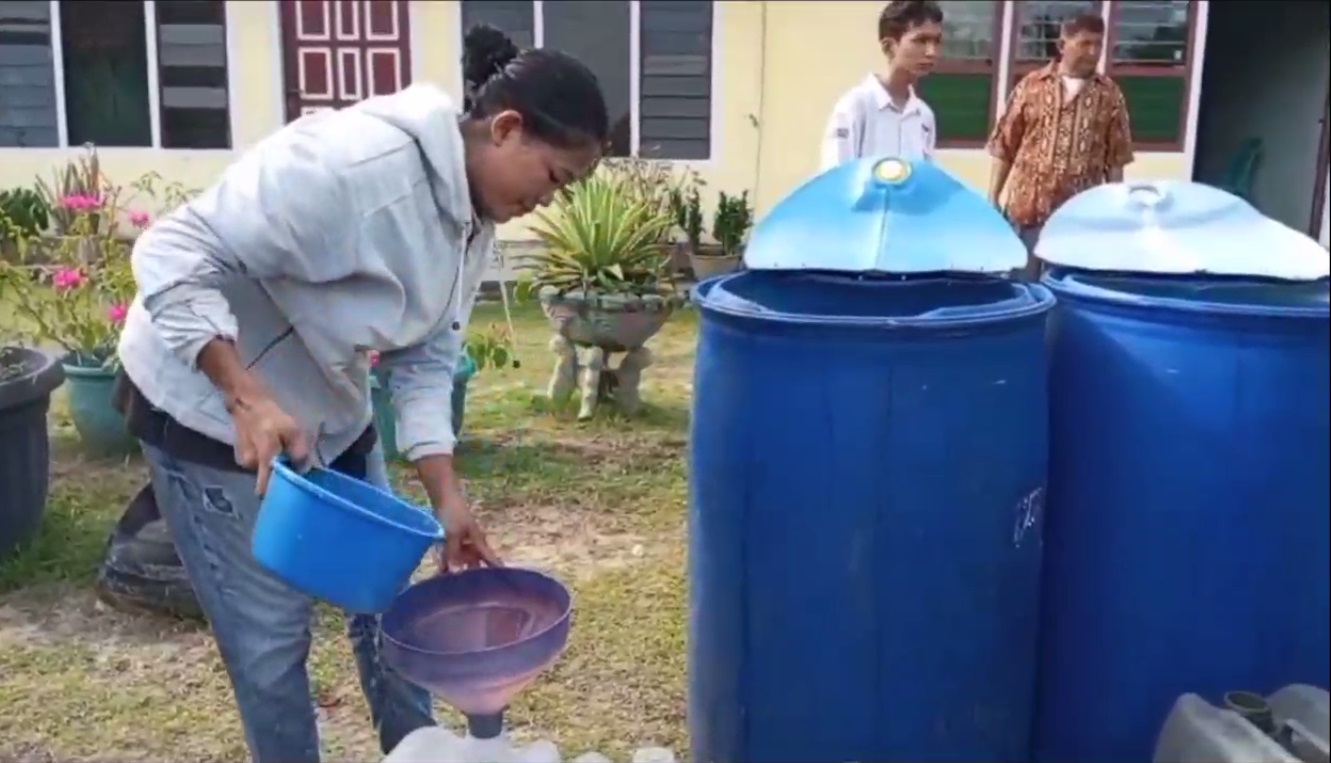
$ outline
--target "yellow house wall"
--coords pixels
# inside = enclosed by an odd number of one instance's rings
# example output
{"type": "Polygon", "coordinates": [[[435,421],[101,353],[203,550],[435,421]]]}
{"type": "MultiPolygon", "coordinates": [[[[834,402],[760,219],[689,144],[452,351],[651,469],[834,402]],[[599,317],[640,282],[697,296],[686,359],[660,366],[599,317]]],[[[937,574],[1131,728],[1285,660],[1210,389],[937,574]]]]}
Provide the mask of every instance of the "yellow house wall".
{"type": "MultiPolygon", "coordinates": [[[[879,3],[790,0],[781,2],[718,2],[715,20],[714,139],[712,160],[681,163],[698,171],[712,192],[749,190],[760,215],[815,172],[819,139],[826,116],[837,96],[881,63],[872,39],[879,3]]],[[[233,139],[237,149],[245,148],[283,124],[281,47],[276,2],[231,0],[227,5],[233,139]]],[[[411,2],[413,79],[436,82],[451,92],[459,91],[460,11],[457,1],[411,2]]],[[[233,151],[104,148],[99,151],[106,174],[123,183],[151,170],[194,189],[210,184],[231,159],[233,151]]],[[[0,149],[0,188],[33,183],[34,177],[45,177],[78,149],[4,149],[0,149]]],[[[1128,171],[1129,177],[1186,178],[1190,171],[1188,156],[1181,153],[1141,154],[1128,171]]],[[[939,163],[980,189],[987,183],[988,159],[980,150],[942,150],[939,163]]],[[[529,238],[523,223],[504,225],[500,236],[509,240],[529,238]]]]}
{"type": "MultiPolygon", "coordinates": [[[[228,2],[226,7],[230,102],[233,145],[239,148],[251,145],[282,124],[281,53],[276,2],[228,2]]],[[[98,150],[103,172],[115,183],[126,183],[150,171],[155,171],[168,181],[177,181],[189,188],[201,188],[211,184],[232,159],[233,150],[196,150],[106,147],[98,150]]],[[[36,177],[48,178],[64,161],[79,154],[79,149],[0,148],[0,188],[31,184],[36,177]]]]}

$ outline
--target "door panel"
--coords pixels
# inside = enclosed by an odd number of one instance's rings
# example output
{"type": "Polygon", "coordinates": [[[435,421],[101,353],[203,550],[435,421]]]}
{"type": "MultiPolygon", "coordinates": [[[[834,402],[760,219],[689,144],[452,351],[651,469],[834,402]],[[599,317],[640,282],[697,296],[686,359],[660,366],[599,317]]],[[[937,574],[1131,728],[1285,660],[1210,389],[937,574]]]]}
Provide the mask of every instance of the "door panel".
{"type": "Polygon", "coordinates": [[[281,11],[284,60],[286,119],[290,121],[306,114],[330,108],[340,108],[376,95],[390,94],[410,84],[410,38],[408,3],[404,0],[281,0],[281,11]]]}

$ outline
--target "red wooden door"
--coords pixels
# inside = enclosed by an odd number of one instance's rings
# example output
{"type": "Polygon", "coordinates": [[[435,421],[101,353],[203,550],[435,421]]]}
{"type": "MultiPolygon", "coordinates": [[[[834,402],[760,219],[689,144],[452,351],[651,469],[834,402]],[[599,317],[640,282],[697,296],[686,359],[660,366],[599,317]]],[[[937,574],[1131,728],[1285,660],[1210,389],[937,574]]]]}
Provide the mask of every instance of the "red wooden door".
{"type": "Polygon", "coordinates": [[[281,0],[281,20],[284,66],[284,86],[287,122],[314,111],[343,107],[372,96],[392,93],[410,84],[410,32],[407,0],[281,0]]]}

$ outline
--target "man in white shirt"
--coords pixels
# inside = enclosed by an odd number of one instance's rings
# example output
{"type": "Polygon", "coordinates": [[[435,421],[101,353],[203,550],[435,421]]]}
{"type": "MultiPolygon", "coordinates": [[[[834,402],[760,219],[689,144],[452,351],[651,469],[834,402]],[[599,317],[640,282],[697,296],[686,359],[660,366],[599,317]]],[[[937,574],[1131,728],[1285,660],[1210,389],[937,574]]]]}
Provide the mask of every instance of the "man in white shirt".
{"type": "Polygon", "coordinates": [[[937,128],[933,111],[915,92],[915,83],[933,69],[941,47],[943,14],[936,0],[893,0],[881,12],[878,24],[879,43],[887,59],[883,74],[872,74],[838,100],[827,123],[822,143],[820,172],[850,160],[868,156],[894,156],[910,160],[932,159],[937,141],[937,128]]]}

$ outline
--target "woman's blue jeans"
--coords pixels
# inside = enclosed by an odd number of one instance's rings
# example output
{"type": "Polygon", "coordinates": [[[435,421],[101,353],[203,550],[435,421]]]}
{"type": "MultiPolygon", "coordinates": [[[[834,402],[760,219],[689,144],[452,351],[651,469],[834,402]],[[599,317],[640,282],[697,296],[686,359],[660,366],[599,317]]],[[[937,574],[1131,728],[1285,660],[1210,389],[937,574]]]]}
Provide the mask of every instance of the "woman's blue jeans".
{"type": "MultiPolygon", "coordinates": [[[[317,763],[320,758],[316,713],[307,670],[314,602],[268,573],[251,554],[250,537],[259,508],[253,475],[219,470],[179,461],[152,447],[144,446],[157,502],[211,628],[232,683],[250,754],[254,763],[317,763]]],[[[378,621],[375,616],[359,615],[348,617],[348,633],[363,689],[384,754],[414,729],[433,724],[430,694],[404,681],[380,661],[378,621]]],[[[388,489],[387,473],[382,451],[377,445],[366,476],[373,483],[388,489]]]]}

